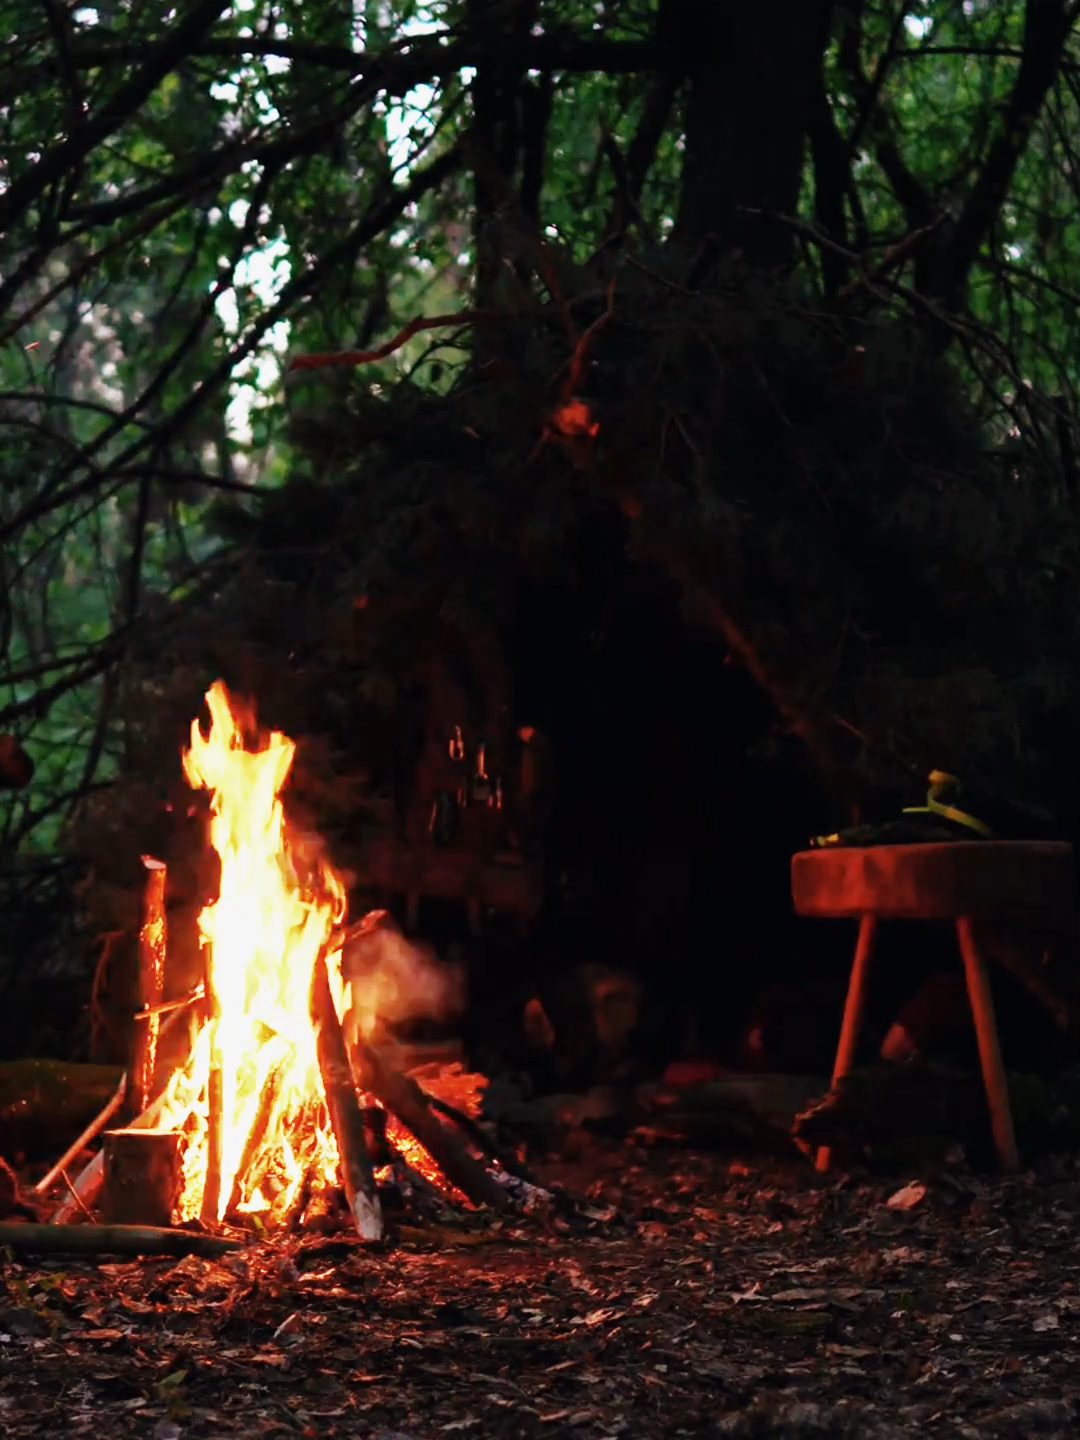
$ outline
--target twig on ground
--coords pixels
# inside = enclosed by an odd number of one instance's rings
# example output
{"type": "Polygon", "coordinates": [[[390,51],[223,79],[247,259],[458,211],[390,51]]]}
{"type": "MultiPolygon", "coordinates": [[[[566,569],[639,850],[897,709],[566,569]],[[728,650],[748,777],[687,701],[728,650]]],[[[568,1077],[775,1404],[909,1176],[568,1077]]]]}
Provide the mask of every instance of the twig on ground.
{"type": "Polygon", "coordinates": [[[241,1241],[179,1229],[114,1225],[71,1225],[0,1223],[0,1246],[8,1247],[16,1253],[101,1255],[108,1254],[133,1255],[168,1255],[181,1257],[190,1254],[211,1258],[241,1249],[241,1241]]]}

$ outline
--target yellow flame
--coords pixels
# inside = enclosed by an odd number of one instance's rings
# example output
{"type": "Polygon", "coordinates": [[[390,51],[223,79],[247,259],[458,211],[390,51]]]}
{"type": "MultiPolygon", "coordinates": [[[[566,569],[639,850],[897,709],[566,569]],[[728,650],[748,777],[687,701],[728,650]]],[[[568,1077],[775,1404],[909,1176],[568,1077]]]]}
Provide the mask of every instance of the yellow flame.
{"type": "Polygon", "coordinates": [[[230,1207],[287,1214],[307,1173],[313,1169],[334,1184],[337,1168],[337,1150],[326,1117],[308,1002],[313,968],[345,914],[346,889],[325,857],[300,843],[287,826],[280,794],[294,759],[294,742],[276,731],[260,738],[257,749],[246,749],[243,722],[250,723],[218,680],[206,695],[212,723],[205,736],[195,720],[183,764],[190,785],[211,792],[211,842],[222,863],[219,896],[198,917],[206,961],[207,1013],[193,1042],[189,1063],[169,1084],[167,1113],[187,1131],[182,1209],[185,1219],[199,1212],[207,1177],[210,1071],[219,1072],[221,1101],[220,1183],[214,1209],[221,1220],[230,1207]]]}
{"type": "MultiPolygon", "coordinates": [[[[166,1089],[162,1124],[185,1132],[181,1219],[258,1213],[268,1225],[282,1222],[301,1208],[308,1181],[333,1186],[338,1182],[338,1155],[323,1096],[310,1005],[312,971],[321,954],[326,953],[332,999],[348,1034],[381,1035],[387,1026],[415,1015],[437,1015],[452,1007],[460,979],[395,931],[359,926],[365,940],[344,965],[341,947],[346,906],[346,888],[317,843],[290,830],[280,796],[296,754],[293,742],[278,731],[257,736],[253,719],[218,680],[205,695],[212,724],[205,735],[195,720],[182,764],[190,785],[211,795],[210,839],[222,867],[218,895],[199,915],[205,965],[205,1008],[193,1025],[188,1062],[173,1074],[166,1089]],[[220,1097],[220,1177],[210,1205],[210,1094],[220,1097]]],[[[433,1065],[423,1077],[424,1088],[475,1115],[483,1079],[455,1065],[433,1065]]],[[[392,1115],[387,1118],[387,1135],[397,1152],[428,1179],[454,1195],[432,1158],[392,1115]]]]}

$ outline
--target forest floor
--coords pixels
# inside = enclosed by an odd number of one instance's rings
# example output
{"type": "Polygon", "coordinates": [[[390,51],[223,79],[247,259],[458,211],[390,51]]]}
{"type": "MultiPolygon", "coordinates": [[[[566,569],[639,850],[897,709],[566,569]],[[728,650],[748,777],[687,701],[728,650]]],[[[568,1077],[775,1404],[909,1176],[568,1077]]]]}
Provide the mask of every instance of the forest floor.
{"type": "Polygon", "coordinates": [[[222,1261],[18,1264],[5,1256],[0,1274],[0,1433],[8,1440],[48,1437],[283,1440],[288,1436],[408,1440],[501,1440],[700,1437],[967,1437],[1074,1437],[1080,1430],[1080,1169],[1071,1160],[1010,1181],[959,1176],[906,1191],[909,1210],[887,1204],[904,1182],[856,1182],[678,1150],[629,1149],[609,1147],[544,1173],[592,1199],[578,1221],[527,1220],[492,1228],[414,1232],[387,1253],[372,1254],[338,1237],[255,1245],[222,1261]]]}

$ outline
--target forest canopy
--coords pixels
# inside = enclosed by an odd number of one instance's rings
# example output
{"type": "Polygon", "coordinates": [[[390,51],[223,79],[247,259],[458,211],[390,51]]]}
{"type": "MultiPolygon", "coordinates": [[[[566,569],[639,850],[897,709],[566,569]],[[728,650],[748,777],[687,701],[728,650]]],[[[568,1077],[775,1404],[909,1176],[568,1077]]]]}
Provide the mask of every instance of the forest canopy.
{"type": "MultiPolygon", "coordinates": [[[[37,763],[35,784],[4,803],[0,841],[6,851],[48,850],[87,794],[127,764],[132,743],[122,675],[173,616],[234,583],[246,542],[215,520],[225,499],[247,510],[277,493],[305,462],[294,421],[306,396],[341,397],[340,370],[287,373],[289,357],[380,348],[418,316],[447,316],[356,372],[367,401],[396,394],[436,415],[496,353],[563,381],[584,331],[602,370],[625,274],[670,297],[687,334],[705,335],[693,296],[758,295],[774,350],[790,320],[807,333],[791,342],[812,371],[831,357],[833,382],[873,370],[872,385],[924,384],[926,415],[942,399],[995,475],[996,534],[972,536],[968,492],[937,485],[972,553],[956,563],[1000,575],[1002,610],[1045,692],[1065,683],[1044,654],[1031,655],[1033,627],[1074,612],[1080,344],[1080,0],[764,0],[752,6],[708,0],[355,0],[259,0],[181,4],[168,13],[130,0],[6,2],[0,97],[0,731],[16,734],[37,763]],[[509,338],[493,314],[550,329],[550,314],[573,320],[560,352],[509,338]],[[1024,615],[1013,588],[1039,592],[1024,615]]],[[[880,502],[906,524],[909,497],[895,486],[880,502]]],[[[1073,634],[1064,618],[1046,641],[1064,656],[1073,634]]],[[[685,422],[686,446],[700,458],[705,440],[685,422]]],[[[719,501],[707,484],[697,500],[714,517],[719,501]]],[[[534,453],[544,406],[521,450],[534,453]]],[[[807,706],[788,696],[793,727],[807,706]]],[[[878,472],[862,457],[860,486],[878,472]]]]}

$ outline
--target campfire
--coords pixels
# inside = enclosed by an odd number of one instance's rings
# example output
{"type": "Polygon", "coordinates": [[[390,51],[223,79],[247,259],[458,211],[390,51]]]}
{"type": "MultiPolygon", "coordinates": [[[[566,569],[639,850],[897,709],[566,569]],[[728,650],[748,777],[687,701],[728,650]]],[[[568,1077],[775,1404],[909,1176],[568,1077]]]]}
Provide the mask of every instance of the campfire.
{"type": "Polygon", "coordinates": [[[135,1078],[141,1110],[129,1129],[107,1133],[103,1154],[80,1179],[73,1198],[83,1205],[102,1188],[115,1219],[147,1221],[156,1202],[169,1219],[215,1229],[224,1223],[267,1229],[294,1227],[314,1212],[330,1214],[342,1189],[357,1232],[366,1240],[380,1240],[385,1232],[382,1193],[505,1210],[532,1192],[523,1172],[476,1121],[483,1080],[453,1063],[409,1075],[393,1029],[404,1020],[443,1014],[455,999],[456,976],[424,949],[410,942],[384,910],[348,924],[346,885],[320,841],[291,825],[282,797],[296,747],[283,733],[258,731],[254,716],[218,682],[206,694],[211,724],[205,733],[195,720],[182,765],[189,784],[210,794],[210,842],[220,861],[219,893],[199,914],[204,978],[190,995],[167,999],[166,869],[149,856],[144,922],[140,938],[142,1004],[135,1078]],[[186,1057],[162,1081],[160,1047],[167,1028],[182,1020],[190,1027],[186,1057]]]}

